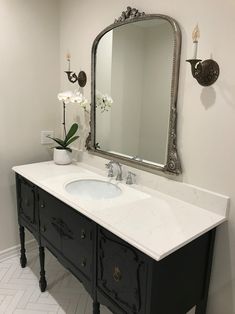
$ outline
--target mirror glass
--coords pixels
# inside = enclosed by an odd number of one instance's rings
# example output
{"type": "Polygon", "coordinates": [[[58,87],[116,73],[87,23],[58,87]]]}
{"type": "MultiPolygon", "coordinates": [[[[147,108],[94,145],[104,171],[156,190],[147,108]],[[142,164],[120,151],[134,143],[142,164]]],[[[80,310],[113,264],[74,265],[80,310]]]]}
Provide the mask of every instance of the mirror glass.
{"type": "Polygon", "coordinates": [[[91,145],[93,151],[104,153],[111,158],[112,156],[136,163],[164,169],[172,167],[174,173],[178,172],[180,167],[175,143],[176,137],[176,101],[178,82],[178,77],[180,42],[180,31],[175,21],[160,15],[147,15],[132,21],[118,23],[110,26],[98,35],[93,45],[92,92],[92,111],[91,119],[92,141],[91,145]],[[177,172],[173,169],[178,167],[177,172]]]}

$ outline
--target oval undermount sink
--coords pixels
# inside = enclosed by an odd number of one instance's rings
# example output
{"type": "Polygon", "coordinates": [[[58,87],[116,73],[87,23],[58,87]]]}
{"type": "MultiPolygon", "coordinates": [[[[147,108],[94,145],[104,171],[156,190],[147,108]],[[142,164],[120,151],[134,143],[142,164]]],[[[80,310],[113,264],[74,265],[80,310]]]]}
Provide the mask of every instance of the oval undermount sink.
{"type": "Polygon", "coordinates": [[[122,191],[118,186],[106,181],[91,179],[82,179],[74,181],[73,181],[65,185],[65,190],[72,195],[78,196],[81,199],[88,200],[92,200],[109,199],[114,198],[118,196],[122,193],[122,191]]]}

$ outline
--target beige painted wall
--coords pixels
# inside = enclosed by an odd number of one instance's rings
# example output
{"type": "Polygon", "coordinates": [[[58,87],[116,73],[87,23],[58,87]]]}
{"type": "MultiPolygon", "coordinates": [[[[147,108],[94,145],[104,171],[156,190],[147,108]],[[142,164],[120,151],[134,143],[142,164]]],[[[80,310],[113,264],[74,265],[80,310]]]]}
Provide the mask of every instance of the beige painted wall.
{"type": "MultiPolygon", "coordinates": [[[[128,4],[147,12],[168,14],[177,19],[181,26],[183,38],[178,106],[179,110],[178,132],[180,153],[183,166],[182,180],[208,189],[229,195],[231,199],[230,221],[219,228],[217,237],[208,312],[210,314],[235,314],[235,191],[234,187],[235,171],[233,166],[235,153],[235,133],[234,129],[235,109],[234,66],[232,62],[235,48],[235,14],[233,0],[222,1],[216,0],[189,2],[185,0],[178,1],[176,6],[172,1],[136,0],[101,0],[96,2],[89,0],[61,0],[60,74],[59,70],[58,55],[59,46],[58,9],[56,0],[0,0],[0,52],[1,57],[0,86],[1,95],[0,102],[1,113],[0,134],[1,145],[0,158],[0,173],[1,177],[0,190],[0,251],[15,245],[18,241],[15,205],[14,178],[11,169],[12,165],[49,159],[49,153],[40,143],[39,131],[58,126],[60,106],[55,98],[59,84],[57,77],[61,77],[61,89],[71,88],[62,71],[67,68],[64,56],[68,48],[72,55],[72,67],[78,71],[80,67],[88,73],[88,84],[84,93],[89,99],[90,91],[90,55],[92,42],[99,31],[112,22],[128,4]],[[212,54],[221,66],[221,74],[218,82],[210,88],[201,88],[191,76],[189,66],[184,60],[192,56],[191,32],[196,23],[200,24],[201,36],[199,47],[199,55],[206,59],[212,54]]],[[[80,117],[79,109],[75,105],[71,110],[76,117],[80,117]]]]}
{"type": "MultiPolygon", "coordinates": [[[[235,8],[233,0],[221,1],[223,0],[194,1],[180,0],[176,3],[170,0],[159,1],[151,0],[101,0],[97,1],[87,0],[61,0],[62,15],[61,52],[61,66],[65,68],[64,52],[69,48],[74,56],[74,66],[77,70],[81,66],[88,74],[88,84],[86,88],[86,94],[89,98],[90,64],[90,56],[92,43],[96,35],[116,18],[129,4],[147,13],[160,13],[172,16],[179,22],[182,30],[182,50],[178,106],[179,110],[178,129],[179,147],[183,168],[182,181],[222,193],[231,196],[231,206],[230,219],[228,223],[219,228],[216,242],[214,263],[210,293],[208,314],[235,314],[235,190],[234,186],[235,174],[234,160],[235,156],[235,103],[234,66],[233,62],[235,46],[235,8]],[[199,57],[208,58],[212,55],[221,66],[221,74],[217,83],[208,88],[200,87],[192,77],[189,66],[185,61],[188,58],[192,57],[192,47],[191,32],[197,22],[201,30],[201,38],[199,44],[199,57]]],[[[63,76],[62,77],[62,89],[66,84],[63,76]]]]}
{"type": "Polygon", "coordinates": [[[11,168],[16,165],[51,159],[51,152],[40,144],[40,130],[54,130],[60,118],[60,110],[56,98],[59,88],[59,37],[58,4],[56,0],[0,0],[0,69],[0,140],[1,144],[0,157],[0,251],[16,245],[19,241],[16,211],[16,204],[14,175],[11,168]]]}

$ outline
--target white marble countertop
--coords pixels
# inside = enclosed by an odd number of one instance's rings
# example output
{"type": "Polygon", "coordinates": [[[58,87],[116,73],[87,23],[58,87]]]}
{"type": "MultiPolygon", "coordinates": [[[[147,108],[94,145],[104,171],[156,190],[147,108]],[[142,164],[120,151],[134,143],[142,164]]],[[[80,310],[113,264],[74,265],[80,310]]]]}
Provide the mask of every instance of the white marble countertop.
{"type": "MultiPolygon", "coordinates": [[[[227,213],[229,198],[219,194],[203,190],[202,196],[207,198],[207,209],[203,208],[182,200],[143,186],[137,185],[128,186],[124,182],[120,183],[113,179],[108,178],[100,174],[102,172],[84,163],[75,163],[70,165],[62,166],[57,165],[53,161],[17,166],[12,169],[16,172],[43,189],[113,233],[149,256],[158,261],[165,257],[204,233],[212,229],[227,220],[227,213]],[[111,182],[118,185],[122,189],[122,194],[116,198],[103,200],[79,200],[78,197],[69,194],[64,188],[67,183],[77,179],[98,179],[111,182]],[[208,204],[211,204],[211,209],[208,209],[208,204]],[[215,210],[213,204],[217,204],[215,210]]],[[[182,189],[196,189],[192,193],[200,194],[195,187],[177,182],[178,189],[180,184],[182,184],[182,189]]]]}

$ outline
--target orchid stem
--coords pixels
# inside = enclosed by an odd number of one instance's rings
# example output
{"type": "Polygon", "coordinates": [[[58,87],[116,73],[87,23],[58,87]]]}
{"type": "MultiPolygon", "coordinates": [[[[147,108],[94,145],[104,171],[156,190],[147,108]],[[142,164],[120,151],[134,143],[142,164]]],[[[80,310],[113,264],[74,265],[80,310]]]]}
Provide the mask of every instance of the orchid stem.
{"type": "Polygon", "coordinates": [[[65,112],[66,106],[64,100],[63,103],[63,121],[62,125],[63,123],[64,133],[64,134],[65,139],[67,134],[66,129],[66,123],[65,125],[66,121],[65,112]]]}

